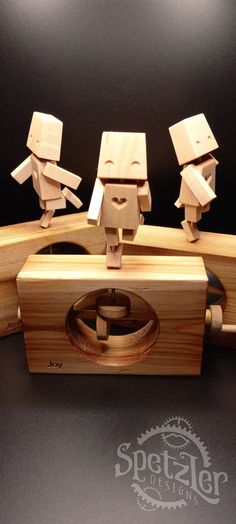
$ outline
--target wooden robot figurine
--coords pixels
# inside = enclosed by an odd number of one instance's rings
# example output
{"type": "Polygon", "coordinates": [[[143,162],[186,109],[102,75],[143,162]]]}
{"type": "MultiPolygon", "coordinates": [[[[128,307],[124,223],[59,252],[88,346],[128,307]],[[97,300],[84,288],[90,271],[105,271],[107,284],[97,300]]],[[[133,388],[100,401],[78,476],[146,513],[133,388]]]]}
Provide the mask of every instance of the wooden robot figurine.
{"type": "Polygon", "coordinates": [[[204,115],[204,114],[199,114],[185,119],[169,128],[169,130],[176,154],[179,164],[184,167],[181,173],[182,178],[179,198],[175,201],[176,208],[185,207],[185,220],[181,224],[185,232],[189,242],[195,242],[199,237],[199,232],[196,224],[201,218],[202,213],[209,211],[210,203],[216,197],[215,190],[215,171],[218,161],[209,153],[219,147],[204,115]]]}
{"type": "Polygon", "coordinates": [[[33,153],[15,169],[11,174],[14,179],[21,184],[25,182],[32,175],[33,186],[39,197],[40,206],[44,211],[40,221],[41,227],[47,228],[56,209],[61,209],[66,207],[66,200],[68,200],[78,209],[81,207],[82,203],[78,197],[66,187],[62,191],[61,183],[74,189],[77,189],[81,181],[80,177],[62,168],[57,166],[60,156],[63,123],[58,119],[51,115],[38,112],[34,112],[32,119],[27,142],[27,146],[30,150],[33,153]]]}
{"type": "Polygon", "coordinates": [[[140,211],[151,211],[151,197],[149,185],[147,179],[147,170],[146,147],[145,133],[109,132],[104,132],[102,136],[97,176],[88,212],[88,223],[103,226],[105,231],[107,247],[107,268],[121,268],[122,246],[119,236],[119,227],[122,231],[122,240],[133,240],[136,234],[139,224],[144,221],[140,211]]]}

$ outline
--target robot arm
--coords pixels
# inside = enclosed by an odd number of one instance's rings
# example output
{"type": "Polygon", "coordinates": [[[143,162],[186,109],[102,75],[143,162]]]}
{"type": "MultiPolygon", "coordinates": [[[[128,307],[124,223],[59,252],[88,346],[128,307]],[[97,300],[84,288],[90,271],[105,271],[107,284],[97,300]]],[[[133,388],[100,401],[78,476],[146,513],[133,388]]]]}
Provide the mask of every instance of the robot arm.
{"type": "Polygon", "coordinates": [[[140,185],[139,184],[137,189],[138,193],[138,199],[140,207],[140,210],[144,212],[147,211],[151,211],[151,203],[152,205],[151,194],[150,189],[148,181],[146,181],[140,185]]]}
{"type": "Polygon", "coordinates": [[[95,183],[91,199],[87,216],[87,220],[89,224],[98,225],[99,225],[99,221],[101,212],[102,205],[104,193],[104,186],[102,182],[98,177],[95,182],[95,183]]]}
{"type": "Polygon", "coordinates": [[[199,171],[196,166],[190,164],[181,171],[181,175],[183,179],[191,191],[202,206],[204,206],[211,202],[216,196],[216,195],[199,171]]]}
{"type": "Polygon", "coordinates": [[[50,162],[47,162],[43,172],[44,176],[51,179],[70,187],[74,189],[77,189],[81,181],[80,177],[50,162]]]}
{"type": "Polygon", "coordinates": [[[21,184],[25,182],[31,175],[32,177],[32,172],[31,155],[25,159],[15,170],[11,172],[11,176],[19,183],[21,184]]]}

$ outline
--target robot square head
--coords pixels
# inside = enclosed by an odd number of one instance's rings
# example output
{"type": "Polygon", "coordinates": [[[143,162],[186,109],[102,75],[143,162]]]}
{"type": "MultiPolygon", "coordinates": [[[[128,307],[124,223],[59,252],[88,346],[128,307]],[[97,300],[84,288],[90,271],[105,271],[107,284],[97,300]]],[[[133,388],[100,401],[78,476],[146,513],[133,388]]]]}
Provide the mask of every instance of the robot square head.
{"type": "Polygon", "coordinates": [[[204,114],[199,114],[183,120],[180,122],[170,127],[169,130],[176,154],[180,166],[181,165],[190,162],[218,148],[218,145],[204,114]]]}
{"type": "Polygon", "coordinates": [[[113,179],[136,180],[147,180],[146,140],[145,133],[113,132],[103,132],[102,136],[99,160],[97,177],[101,179],[113,179]]]}
{"type": "Polygon", "coordinates": [[[46,114],[38,112],[34,112],[31,123],[28,137],[26,146],[38,157],[44,159],[58,161],[60,157],[62,134],[63,123],[58,119],[51,115],[46,114]]]}

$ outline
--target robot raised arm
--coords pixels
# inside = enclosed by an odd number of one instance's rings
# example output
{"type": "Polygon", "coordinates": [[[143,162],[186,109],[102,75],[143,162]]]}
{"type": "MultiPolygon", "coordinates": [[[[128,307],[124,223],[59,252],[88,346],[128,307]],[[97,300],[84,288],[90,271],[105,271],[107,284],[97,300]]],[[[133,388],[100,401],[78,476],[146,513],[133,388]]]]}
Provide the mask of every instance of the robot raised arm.
{"type": "Polygon", "coordinates": [[[23,184],[31,175],[32,177],[32,172],[33,172],[31,160],[31,155],[25,159],[16,169],[11,172],[11,176],[20,184],[23,184]]]}
{"type": "Polygon", "coordinates": [[[190,164],[182,170],[181,175],[183,179],[195,197],[203,207],[209,203],[216,198],[216,195],[212,189],[196,167],[192,164],[190,164]]]}

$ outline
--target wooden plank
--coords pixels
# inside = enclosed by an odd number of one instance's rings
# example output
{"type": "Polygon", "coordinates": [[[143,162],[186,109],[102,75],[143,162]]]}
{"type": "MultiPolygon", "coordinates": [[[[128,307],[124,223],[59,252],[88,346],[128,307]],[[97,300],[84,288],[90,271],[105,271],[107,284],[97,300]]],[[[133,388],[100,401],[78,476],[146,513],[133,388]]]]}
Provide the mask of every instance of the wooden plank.
{"type": "Polygon", "coordinates": [[[105,253],[105,238],[102,228],[93,227],[87,224],[87,217],[85,212],[67,215],[53,218],[48,229],[42,229],[38,221],[26,222],[3,227],[0,228],[0,301],[1,305],[0,312],[0,336],[4,336],[10,333],[17,332],[20,330],[17,314],[18,301],[15,281],[16,277],[29,255],[36,253],[47,246],[62,242],[71,243],[81,247],[89,253],[96,254],[105,253]]]}

